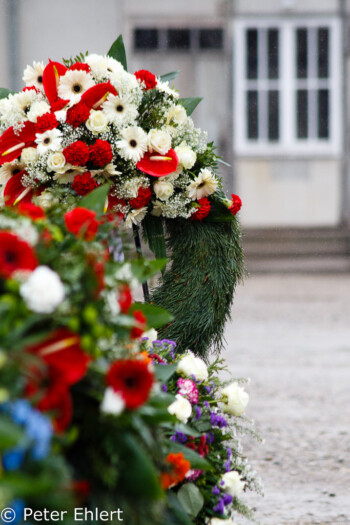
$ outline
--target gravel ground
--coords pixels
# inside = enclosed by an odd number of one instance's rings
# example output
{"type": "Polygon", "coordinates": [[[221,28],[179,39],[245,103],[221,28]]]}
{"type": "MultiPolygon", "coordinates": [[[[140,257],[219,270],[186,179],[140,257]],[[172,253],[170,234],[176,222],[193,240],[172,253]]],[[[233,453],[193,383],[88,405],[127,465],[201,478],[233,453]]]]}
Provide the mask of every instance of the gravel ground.
{"type": "Polygon", "coordinates": [[[233,320],[226,329],[227,348],[225,355],[233,375],[249,377],[251,381],[247,388],[251,396],[247,414],[255,420],[257,429],[265,439],[265,445],[248,444],[246,453],[263,480],[265,498],[254,495],[245,497],[257,509],[257,517],[263,525],[350,524],[350,275],[324,275],[262,275],[250,277],[238,290],[233,311],[233,320]]]}

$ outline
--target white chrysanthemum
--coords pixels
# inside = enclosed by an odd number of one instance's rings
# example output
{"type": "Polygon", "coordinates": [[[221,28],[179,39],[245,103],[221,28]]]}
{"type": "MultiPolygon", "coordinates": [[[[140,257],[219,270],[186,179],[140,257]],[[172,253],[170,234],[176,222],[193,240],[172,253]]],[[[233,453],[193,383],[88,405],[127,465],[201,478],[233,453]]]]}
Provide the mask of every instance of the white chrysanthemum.
{"type": "Polygon", "coordinates": [[[46,113],[50,112],[50,106],[44,101],[35,101],[31,106],[30,110],[28,111],[27,116],[28,120],[35,123],[37,122],[37,118],[45,114],[46,113]]]}
{"type": "Polygon", "coordinates": [[[45,153],[49,151],[56,151],[60,150],[61,146],[62,136],[62,132],[57,129],[48,130],[41,134],[37,133],[35,141],[37,144],[37,150],[40,155],[45,153]]]}
{"type": "Polygon", "coordinates": [[[88,119],[86,122],[86,127],[95,135],[107,131],[108,127],[108,119],[106,115],[102,111],[98,110],[92,110],[88,119]]]}
{"type": "Polygon", "coordinates": [[[63,110],[56,111],[55,114],[56,118],[59,122],[64,123],[66,120],[67,113],[67,109],[61,109],[63,110]]]}
{"type": "Polygon", "coordinates": [[[152,201],[153,209],[152,207],[151,215],[158,217],[160,217],[162,214],[162,210],[163,204],[161,201],[157,200],[156,201],[152,201]]]}
{"type": "Polygon", "coordinates": [[[94,86],[94,82],[90,74],[84,71],[78,70],[69,70],[60,78],[60,82],[58,88],[58,93],[59,97],[65,100],[69,100],[71,104],[75,104],[80,101],[81,95],[90,88],[94,86]]]}
{"type": "Polygon", "coordinates": [[[107,414],[111,414],[116,416],[120,415],[123,411],[125,407],[125,403],[122,397],[109,386],[105,391],[103,400],[100,407],[102,412],[107,414]]]}
{"type": "Polygon", "coordinates": [[[139,93],[142,97],[142,90],[135,76],[131,74],[124,71],[116,75],[111,75],[110,79],[112,84],[116,89],[120,97],[124,97],[133,92],[139,93]]]}
{"type": "Polygon", "coordinates": [[[106,65],[107,73],[110,75],[117,75],[122,73],[125,72],[123,65],[118,61],[112,57],[108,56],[106,58],[106,65]]]}
{"type": "Polygon", "coordinates": [[[180,145],[175,148],[175,151],[178,157],[179,163],[183,168],[187,169],[191,169],[194,165],[196,161],[197,157],[196,153],[184,142],[183,141],[180,145]]]}
{"type": "Polygon", "coordinates": [[[27,86],[34,86],[38,89],[43,90],[43,73],[45,66],[43,62],[36,62],[34,61],[32,66],[29,65],[25,68],[23,76],[23,80],[27,86]]]}
{"type": "Polygon", "coordinates": [[[127,127],[121,131],[122,140],[117,141],[117,145],[120,151],[121,156],[127,160],[131,160],[135,162],[139,162],[148,148],[148,139],[147,135],[144,130],[140,127],[127,127]]]}
{"type": "Polygon", "coordinates": [[[91,70],[91,72],[96,79],[101,80],[107,77],[107,57],[105,56],[100,55],[96,54],[90,54],[85,57],[85,63],[86,63],[90,66],[91,70]]]}
{"type": "Polygon", "coordinates": [[[32,147],[28,147],[23,149],[21,155],[21,161],[25,164],[29,164],[36,161],[38,159],[39,155],[37,148],[32,147]]]}
{"type": "Polygon", "coordinates": [[[155,151],[161,154],[161,155],[165,155],[171,148],[171,139],[170,135],[166,132],[162,130],[155,129],[151,129],[148,134],[148,141],[149,151],[151,152],[155,151]]]}
{"type": "Polygon", "coordinates": [[[45,313],[49,314],[54,312],[58,306],[62,303],[65,297],[65,292],[64,287],[59,275],[46,266],[38,266],[30,275],[26,282],[21,285],[20,289],[20,293],[25,302],[30,310],[37,313],[45,313]]]}
{"type": "Polygon", "coordinates": [[[162,82],[158,77],[157,79],[157,83],[156,88],[160,91],[165,93],[177,99],[179,98],[179,93],[176,91],[170,88],[169,83],[170,82],[162,82]]]}
{"type": "Polygon", "coordinates": [[[103,111],[109,121],[117,126],[125,125],[126,124],[130,124],[136,119],[138,115],[138,111],[136,105],[132,104],[129,96],[126,97],[122,97],[111,94],[109,94],[108,99],[102,104],[103,111]]]}
{"type": "Polygon", "coordinates": [[[176,400],[168,407],[168,412],[173,415],[175,415],[178,419],[184,423],[186,423],[191,416],[192,412],[192,406],[190,402],[184,397],[180,393],[175,396],[176,400]]]}
{"type": "Polygon", "coordinates": [[[183,123],[186,119],[187,118],[187,114],[185,108],[181,105],[179,104],[174,106],[170,108],[166,114],[167,124],[171,123],[169,122],[175,122],[173,123],[179,124],[183,123]]]}
{"type": "Polygon", "coordinates": [[[201,170],[199,174],[194,181],[193,180],[187,189],[189,197],[193,200],[198,200],[209,195],[213,194],[216,190],[218,185],[218,181],[215,177],[210,170],[205,168],[201,170]]]}
{"type": "Polygon", "coordinates": [[[131,228],[133,224],[137,225],[141,223],[147,213],[147,207],[145,207],[138,209],[134,209],[128,213],[127,217],[125,219],[125,225],[127,228],[131,228]]]}

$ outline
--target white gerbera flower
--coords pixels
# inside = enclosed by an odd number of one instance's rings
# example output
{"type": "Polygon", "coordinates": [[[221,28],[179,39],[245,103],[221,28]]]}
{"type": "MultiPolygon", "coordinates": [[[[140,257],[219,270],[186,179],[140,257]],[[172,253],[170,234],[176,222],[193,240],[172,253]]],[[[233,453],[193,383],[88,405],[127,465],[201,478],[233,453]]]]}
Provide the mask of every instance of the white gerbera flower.
{"type": "Polygon", "coordinates": [[[200,171],[200,172],[194,181],[193,180],[187,188],[189,197],[194,201],[202,198],[212,194],[216,191],[218,185],[218,181],[209,169],[205,168],[200,171]]]}
{"type": "Polygon", "coordinates": [[[33,103],[38,100],[38,94],[33,90],[29,90],[13,95],[11,101],[12,111],[18,111],[21,117],[21,121],[27,119],[27,115],[30,111],[33,103]]]}
{"type": "Polygon", "coordinates": [[[80,101],[81,95],[90,88],[94,86],[94,82],[90,74],[84,71],[78,70],[69,70],[60,79],[60,83],[58,87],[58,93],[59,97],[65,100],[69,100],[71,104],[75,104],[80,101]]]}
{"type": "Polygon", "coordinates": [[[50,107],[48,103],[46,102],[42,100],[43,101],[36,101],[32,104],[30,109],[27,114],[27,118],[32,122],[36,123],[37,122],[37,118],[49,112],[50,112],[50,107]]]}
{"type": "Polygon", "coordinates": [[[22,164],[17,161],[14,161],[10,163],[4,163],[0,168],[0,184],[4,186],[5,186],[9,179],[14,175],[18,173],[24,169],[24,168],[23,164],[22,164]]]}
{"type": "Polygon", "coordinates": [[[39,154],[43,154],[49,151],[49,150],[53,151],[57,151],[61,149],[62,134],[60,130],[56,129],[51,129],[41,134],[37,133],[35,141],[37,144],[37,150],[39,154]]]}
{"type": "Polygon", "coordinates": [[[138,111],[136,105],[131,103],[130,96],[122,97],[111,94],[109,94],[106,101],[103,103],[102,108],[104,113],[110,122],[118,126],[132,123],[136,119],[138,115],[138,111]]]}
{"type": "Polygon", "coordinates": [[[23,80],[27,86],[34,86],[38,89],[43,90],[43,73],[45,66],[43,62],[36,62],[34,61],[32,66],[29,65],[25,68],[23,76],[23,80]]]}
{"type": "Polygon", "coordinates": [[[145,207],[138,209],[134,209],[130,212],[129,213],[125,219],[125,225],[127,228],[131,228],[133,224],[137,225],[141,223],[145,216],[147,212],[147,207],[145,207]]]}
{"type": "Polygon", "coordinates": [[[120,150],[120,153],[123,158],[134,161],[135,163],[140,161],[144,154],[148,148],[148,137],[144,130],[140,127],[127,127],[121,131],[122,140],[118,141],[117,145],[120,150]]]}
{"type": "Polygon", "coordinates": [[[45,313],[49,314],[54,312],[58,306],[62,303],[65,297],[65,292],[64,287],[59,275],[48,267],[46,266],[38,266],[30,275],[26,282],[21,285],[20,289],[20,293],[25,302],[30,310],[37,313],[45,313]]]}
{"type": "Polygon", "coordinates": [[[69,164],[65,164],[61,169],[57,169],[55,170],[56,172],[54,176],[53,174],[53,180],[56,180],[58,184],[66,184],[71,183],[73,182],[76,175],[83,173],[87,171],[88,170],[84,167],[73,166],[69,164]]]}

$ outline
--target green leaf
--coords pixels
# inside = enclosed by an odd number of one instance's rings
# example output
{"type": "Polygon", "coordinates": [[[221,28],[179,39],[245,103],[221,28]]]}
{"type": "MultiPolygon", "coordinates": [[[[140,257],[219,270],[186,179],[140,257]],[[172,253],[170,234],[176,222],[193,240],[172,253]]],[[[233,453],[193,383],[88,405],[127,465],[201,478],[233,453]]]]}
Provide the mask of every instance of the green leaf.
{"type": "Polygon", "coordinates": [[[195,469],[206,470],[211,470],[212,468],[211,464],[207,460],[202,457],[196,452],[178,443],[173,442],[169,442],[169,447],[170,451],[175,453],[182,452],[185,457],[191,464],[191,468],[195,469]]]}
{"type": "Polygon", "coordinates": [[[0,416],[0,450],[4,451],[5,450],[16,446],[23,438],[24,434],[21,428],[7,418],[8,417],[0,416]]]}
{"type": "Polygon", "coordinates": [[[144,238],[148,243],[151,250],[157,259],[158,258],[162,259],[166,258],[166,249],[164,232],[163,225],[163,221],[160,217],[156,217],[148,213],[142,223],[143,227],[144,238]]]}
{"type": "Polygon", "coordinates": [[[84,207],[94,211],[101,216],[103,214],[108,193],[109,192],[110,184],[104,184],[91,192],[86,196],[79,202],[79,207],[84,207]]]}
{"type": "Polygon", "coordinates": [[[199,432],[202,433],[209,431],[212,427],[210,416],[207,414],[200,416],[199,420],[193,423],[194,428],[199,432]]]}
{"type": "Polygon", "coordinates": [[[201,433],[196,431],[192,426],[182,423],[175,423],[175,426],[174,424],[164,423],[162,426],[167,429],[185,434],[189,436],[197,437],[201,437],[201,433]]]}
{"type": "Polygon", "coordinates": [[[177,496],[181,504],[190,517],[195,518],[199,513],[203,507],[204,503],[204,498],[201,492],[195,484],[191,483],[187,483],[181,487],[177,494],[177,496]]]}
{"type": "Polygon", "coordinates": [[[133,275],[141,282],[143,282],[149,279],[154,276],[166,266],[167,260],[163,259],[149,260],[139,259],[131,262],[131,266],[133,275]]]}
{"type": "Polygon", "coordinates": [[[171,518],[171,523],[178,525],[193,525],[193,523],[190,519],[188,515],[185,511],[179,500],[172,491],[168,491],[167,494],[168,499],[167,501],[168,505],[167,505],[172,515],[166,521],[166,523],[169,523],[171,518]]]}
{"type": "Polygon", "coordinates": [[[176,70],[171,72],[170,72],[166,74],[160,76],[160,80],[163,82],[167,82],[172,80],[175,79],[180,72],[181,71],[176,70]]]}
{"type": "Polygon", "coordinates": [[[2,99],[8,97],[9,95],[14,93],[15,92],[8,90],[10,89],[4,88],[0,88],[0,99],[2,99]]]}
{"type": "Polygon", "coordinates": [[[127,71],[127,64],[126,53],[122,35],[120,35],[117,39],[112,45],[110,49],[107,54],[121,63],[126,71],[127,71]]]}
{"type": "Polygon", "coordinates": [[[177,364],[167,365],[154,364],[155,375],[158,381],[162,383],[166,383],[175,372],[177,367],[177,364]]]}
{"type": "Polygon", "coordinates": [[[207,222],[231,222],[235,220],[235,217],[225,205],[224,203],[215,200],[211,200],[211,207],[209,215],[204,219],[207,222]]]}
{"type": "Polygon", "coordinates": [[[178,103],[182,105],[186,110],[188,116],[192,114],[195,109],[198,105],[203,99],[204,98],[198,97],[194,97],[190,98],[179,98],[178,103]]]}
{"type": "Polygon", "coordinates": [[[167,324],[173,320],[173,316],[167,311],[161,307],[157,307],[153,305],[145,303],[134,303],[130,309],[131,312],[137,310],[141,311],[145,316],[147,320],[147,329],[152,328],[159,328],[162,326],[167,324]]]}

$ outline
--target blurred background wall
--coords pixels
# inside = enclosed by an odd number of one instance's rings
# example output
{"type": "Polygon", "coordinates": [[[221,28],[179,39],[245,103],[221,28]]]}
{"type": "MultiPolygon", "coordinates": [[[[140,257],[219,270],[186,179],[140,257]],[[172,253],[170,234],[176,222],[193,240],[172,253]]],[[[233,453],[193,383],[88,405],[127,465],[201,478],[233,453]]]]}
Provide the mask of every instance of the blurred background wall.
{"type": "Polygon", "coordinates": [[[209,132],[209,139],[215,141],[219,152],[232,167],[222,169],[226,189],[240,194],[244,203],[240,217],[245,231],[246,253],[253,269],[311,269],[349,271],[350,184],[349,179],[349,32],[350,0],[215,0],[149,0],[145,3],[141,0],[0,0],[0,85],[16,90],[22,87],[21,75],[25,66],[33,61],[67,58],[83,51],[106,53],[116,37],[122,32],[126,44],[130,71],[146,68],[159,75],[175,70],[181,72],[175,84],[183,96],[200,96],[205,98],[194,114],[195,123],[209,132]]]}

